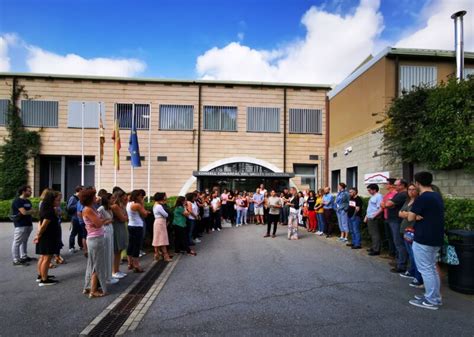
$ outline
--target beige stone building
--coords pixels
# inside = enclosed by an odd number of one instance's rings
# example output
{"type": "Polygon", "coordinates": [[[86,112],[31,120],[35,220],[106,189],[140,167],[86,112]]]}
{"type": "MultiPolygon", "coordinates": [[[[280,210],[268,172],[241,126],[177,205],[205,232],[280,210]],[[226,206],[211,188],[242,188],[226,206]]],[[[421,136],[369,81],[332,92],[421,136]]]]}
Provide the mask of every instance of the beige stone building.
{"type": "MultiPolygon", "coordinates": [[[[375,57],[370,57],[347,78],[328,93],[330,103],[329,122],[329,180],[333,191],[339,182],[346,182],[348,186],[357,186],[363,196],[367,194],[365,187],[365,177],[381,172],[388,172],[391,177],[403,177],[411,179],[415,170],[421,169],[411,165],[389,164],[389,158],[382,148],[382,133],[376,132],[380,127],[379,122],[394,98],[403,92],[421,84],[434,85],[455,75],[456,67],[455,52],[449,51],[387,48],[375,57]]],[[[439,185],[444,193],[456,196],[474,197],[474,177],[462,171],[441,172],[434,172],[435,183],[439,185]]],[[[465,53],[465,75],[474,74],[474,53],[465,53]]]]}
{"type": "Polygon", "coordinates": [[[5,122],[6,108],[14,85],[23,85],[29,98],[24,97],[18,102],[25,127],[40,131],[42,144],[40,156],[29,163],[29,180],[36,196],[44,187],[51,187],[69,195],[82,178],[82,147],[84,155],[84,184],[110,190],[115,184],[125,189],[142,188],[151,192],[164,191],[171,195],[178,195],[194,189],[218,186],[242,190],[254,189],[259,183],[265,183],[266,187],[280,189],[285,186],[294,184],[300,188],[317,188],[323,185],[325,175],[327,138],[326,125],[326,96],[330,87],[326,85],[310,85],[209,81],[184,81],[29,74],[0,73],[0,140],[6,135],[5,122]],[[134,114],[143,166],[131,170],[128,146],[131,124],[134,114]],[[120,171],[114,168],[112,135],[115,118],[119,121],[121,142],[120,171]],[[105,128],[104,163],[99,166],[99,114],[105,128]]]}

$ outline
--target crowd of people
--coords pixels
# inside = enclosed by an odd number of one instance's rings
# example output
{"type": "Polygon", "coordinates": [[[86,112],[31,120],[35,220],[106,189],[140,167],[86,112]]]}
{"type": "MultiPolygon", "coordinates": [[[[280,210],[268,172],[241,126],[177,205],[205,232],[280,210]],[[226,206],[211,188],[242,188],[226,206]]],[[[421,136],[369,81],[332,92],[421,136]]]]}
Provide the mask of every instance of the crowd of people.
{"type": "MultiPolygon", "coordinates": [[[[411,184],[402,179],[388,179],[386,196],[380,195],[378,184],[369,184],[366,188],[370,196],[364,215],[363,202],[356,187],[349,188],[343,183],[339,183],[337,194],[332,194],[329,187],[317,190],[297,191],[295,187],[281,191],[267,190],[262,183],[255,192],[223,190],[216,188],[197,191],[178,197],[172,208],[168,206],[166,193],[156,193],[153,197],[154,202],[152,213],[145,208],[144,200],[146,195],[145,190],[134,190],[128,193],[116,186],[111,193],[101,189],[97,194],[95,188],[78,186],[74,195],[69,198],[66,209],[71,218],[71,230],[69,240],[69,252],[76,253],[75,240],[87,259],[83,293],[91,297],[100,297],[106,295],[108,285],[114,284],[127,275],[119,269],[125,253],[129,271],[140,273],[144,271],[140,263],[148,220],[151,216],[154,220],[152,227],[154,254],[155,260],[174,261],[169,249],[170,237],[174,238],[174,254],[198,255],[192,247],[201,242],[202,235],[221,231],[223,223],[237,227],[250,224],[267,225],[264,238],[276,238],[278,226],[285,226],[287,240],[299,240],[299,227],[305,228],[308,233],[329,238],[336,233],[336,218],[340,235],[338,241],[353,249],[362,249],[361,228],[362,222],[366,223],[370,237],[369,256],[376,256],[380,254],[383,241],[388,243],[389,253],[396,259],[391,271],[411,280],[410,286],[425,289],[425,294],[409,301],[412,305],[437,310],[441,303],[439,274],[437,270],[437,254],[443,243],[444,227],[444,208],[442,198],[432,187],[432,175],[426,171],[415,174],[415,182],[411,184]]],[[[42,286],[58,284],[56,278],[49,274],[49,269],[54,266],[53,261],[58,264],[65,262],[60,253],[62,247],[61,218],[61,193],[48,189],[42,195],[39,211],[39,225],[33,241],[36,245],[36,252],[39,256],[37,282],[42,286]]],[[[27,255],[27,246],[32,227],[31,187],[24,186],[19,189],[19,195],[12,204],[12,215],[15,227],[12,249],[13,266],[28,265],[33,259],[27,255]]]]}

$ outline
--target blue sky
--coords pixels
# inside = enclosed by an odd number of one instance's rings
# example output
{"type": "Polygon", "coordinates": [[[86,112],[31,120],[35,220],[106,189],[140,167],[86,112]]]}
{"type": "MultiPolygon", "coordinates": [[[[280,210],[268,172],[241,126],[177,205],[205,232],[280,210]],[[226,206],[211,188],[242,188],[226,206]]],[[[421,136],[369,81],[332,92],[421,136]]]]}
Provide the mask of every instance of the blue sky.
{"type": "MultiPolygon", "coordinates": [[[[129,71],[131,76],[175,78],[197,78],[201,77],[218,78],[220,73],[226,73],[208,64],[197,70],[197,59],[213,48],[217,48],[221,55],[216,62],[225,57],[224,48],[234,42],[251,50],[284,53],[291,53],[292,44],[306,40],[309,29],[302,22],[302,18],[312,6],[319,11],[342,17],[353,15],[361,5],[361,1],[347,0],[311,1],[305,0],[241,1],[213,0],[159,0],[155,1],[95,0],[0,0],[0,36],[14,36],[14,42],[9,42],[6,54],[9,60],[9,71],[35,71],[25,60],[28,49],[23,46],[32,46],[59,56],[74,54],[86,60],[100,58],[111,59],[138,60],[144,67],[129,71]]],[[[429,13],[426,9],[444,0],[423,1],[395,0],[361,0],[372,3],[371,7],[382,19],[378,33],[374,33],[370,45],[361,44],[361,48],[369,49],[361,52],[354,64],[360,63],[362,55],[375,52],[386,44],[394,44],[407,35],[420,29],[434,12],[429,13]]],[[[267,61],[270,66],[279,61],[289,55],[267,61]]],[[[452,24],[447,17],[446,24],[450,29],[452,24]]],[[[460,7],[469,1],[459,0],[460,7]]]]}

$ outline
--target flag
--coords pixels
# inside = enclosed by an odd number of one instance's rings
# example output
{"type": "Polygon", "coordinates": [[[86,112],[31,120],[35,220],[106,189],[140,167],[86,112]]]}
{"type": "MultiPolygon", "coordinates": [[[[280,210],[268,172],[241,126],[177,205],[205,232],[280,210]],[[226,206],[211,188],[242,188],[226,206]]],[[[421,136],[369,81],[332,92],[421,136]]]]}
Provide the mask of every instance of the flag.
{"type": "Polygon", "coordinates": [[[134,118],[132,118],[132,126],[130,135],[129,146],[129,150],[131,157],[131,163],[132,167],[141,167],[141,163],[140,156],[138,140],[137,132],[136,127],[134,120],[134,118]]]}
{"type": "Polygon", "coordinates": [[[114,166],[116,170],[120,170],[120,155],[119,157],[121,146],[121,141],[119,131],[119,122],[117,118],[115,121],[115,125],[112,138],[114,141],[114,166]]]}
{"type": "Polygon", "coordinates": [[[105,137],[103,124],[101,116],[99,118],[99,132],[100,150],[100,166],[102,166],[104,154],[104,151],[105,137]]]}

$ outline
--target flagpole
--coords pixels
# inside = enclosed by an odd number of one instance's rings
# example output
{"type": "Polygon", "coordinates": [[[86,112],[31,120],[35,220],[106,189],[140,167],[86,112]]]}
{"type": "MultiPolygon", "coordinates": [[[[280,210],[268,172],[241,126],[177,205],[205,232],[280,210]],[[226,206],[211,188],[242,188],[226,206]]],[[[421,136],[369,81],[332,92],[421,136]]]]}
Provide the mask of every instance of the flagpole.
{"type": "Polygon", "coordinates": [[[151,142],[151,128],[152,118],[151,120],[152,106],[150,101],[149,108],[149,123],[148,142],[148,181],[147,185],[148,197],[148,202],[150,202],[151,190],[151,142]]]}
{"type": "Polygon", "coordinates": [[[98,102],[98,138],[99,142],[98,143],[98,160],[99,164],[98,169],[98,190],[102,189],[101,188],[101,130],[100,126],[101,114],[101,102],[98,102]]]}
{"type": "Polygon", "coordinates": [[[85,107],[85,103],[83,102],[82,101],[81,118],[81,184],[83,187],[85,183],[84,178],[84,172],[85,166],[84,168],[85,163],[84,150],[84,116],[85,110],[84,112],[85,107]]]}
{"type": "MultiPolygon", "coordinates": [[[[114,187],[117,186],[117,166],[115,162],[116,150],[116,138],[119,136],[115,135],[114,144],[114,187]]],[[[116,129],[116,107],[114,110],[114,133],[116,129]]]]}
{"type": "MultiPolygon", "coordinates": [[[[134,187],[134,170],[132,154],[130,159],[131,163],[131,191],[133,191],[134,187]]],[[[132,132],[133,132],[135,121],[135,103],[132,103],[132,123],[131,128],[132,126],[132,132]]]]}

